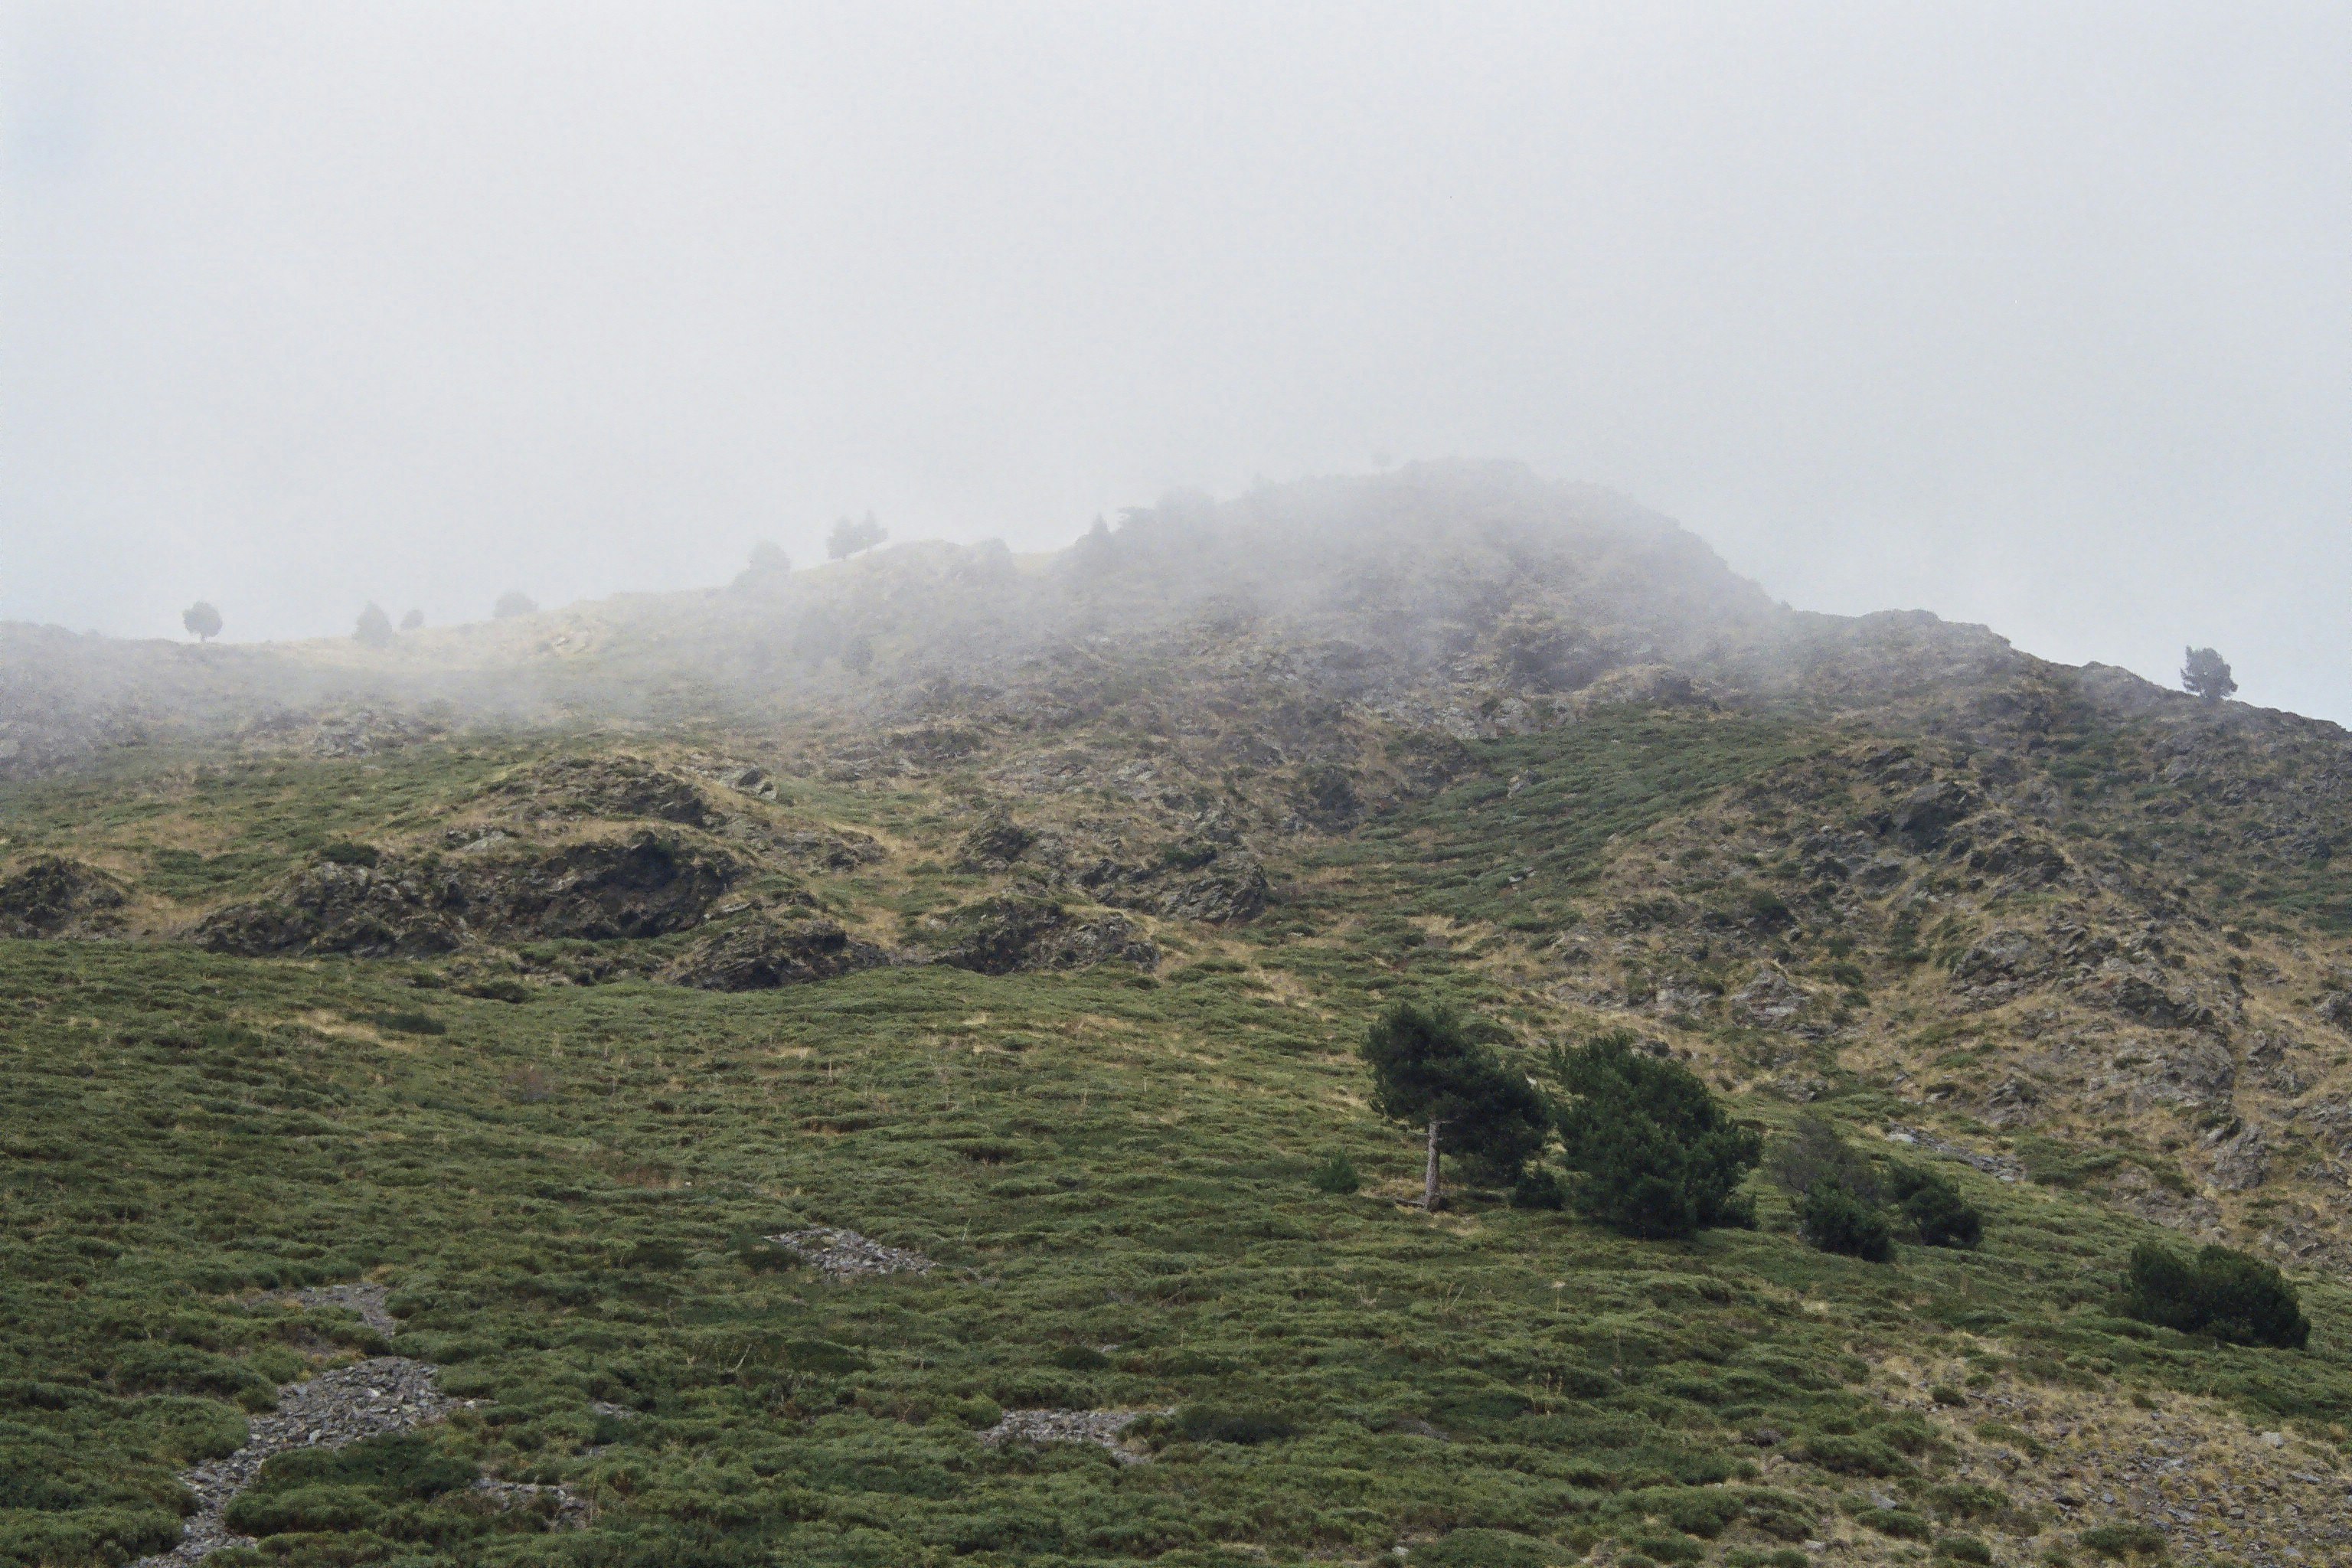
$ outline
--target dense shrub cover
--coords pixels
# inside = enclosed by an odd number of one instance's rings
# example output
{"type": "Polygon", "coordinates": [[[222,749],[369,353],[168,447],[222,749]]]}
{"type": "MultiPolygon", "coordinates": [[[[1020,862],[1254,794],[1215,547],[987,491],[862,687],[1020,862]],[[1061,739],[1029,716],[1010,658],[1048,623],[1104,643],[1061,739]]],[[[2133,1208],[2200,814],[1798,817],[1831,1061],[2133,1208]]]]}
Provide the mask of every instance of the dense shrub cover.
{"type": "Polygon", "coordinates": [[[1625,1234],[1644,1238],[1681,1237],[1706,1227],[1753,1226],[1753,1205],[1738,1188],[1759,1158],[1760,1137],[1752,1128],[1730,1121],[1706,1085],[1681,1064],[1634,1050],[1632,1036],[1614,1032],[1571,1050],[1553,1049],[1549,1072],[1566,1097],[1554,1110],[1568,1168],[1576,1174],[1571,1198],[1580,1213],[1625,1234]]]}
{"type": "Polygon", "coordinates": [[[2307,1343],[2310,1329],[2295,1291],[2273,1265],[2226,1247],[2209,1245],[2189,1259],[2152,1242],[2133,1248],[2126,1279],[2124,1310],[2130,1316],[2189,1333],[2206,1333],[2224,1342],[2301,1349],[2307,1343]]]}
{"type": "Polygon", "coordinates": [[[1874,1262],[1889,1262],[1894,1253],[1892,1230],[1882,1207],[1840,1185],[1825,1181],[1818,1183],[1801,1198],[1797,1211],[1801,1235],[1808,1244],[1822,1251],[1850,1256],[1874,1262]]]}

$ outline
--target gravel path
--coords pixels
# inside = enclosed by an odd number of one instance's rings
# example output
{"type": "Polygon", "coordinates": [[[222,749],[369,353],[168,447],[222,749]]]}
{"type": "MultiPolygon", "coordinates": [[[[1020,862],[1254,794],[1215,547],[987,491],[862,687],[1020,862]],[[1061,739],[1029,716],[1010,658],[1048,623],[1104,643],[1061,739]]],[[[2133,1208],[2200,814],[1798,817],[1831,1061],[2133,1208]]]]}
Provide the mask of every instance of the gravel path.
{"type": "Polygon", "coordinates": [[[886,1246],[855,1232],[828,1226],[813,1226],[768,1237],[764,1239],[786,1248],[836,1279],[880,1276],[903,1272],[926,1274],[935,1266],[932,1260],[917,1253],[886,1246]]]}

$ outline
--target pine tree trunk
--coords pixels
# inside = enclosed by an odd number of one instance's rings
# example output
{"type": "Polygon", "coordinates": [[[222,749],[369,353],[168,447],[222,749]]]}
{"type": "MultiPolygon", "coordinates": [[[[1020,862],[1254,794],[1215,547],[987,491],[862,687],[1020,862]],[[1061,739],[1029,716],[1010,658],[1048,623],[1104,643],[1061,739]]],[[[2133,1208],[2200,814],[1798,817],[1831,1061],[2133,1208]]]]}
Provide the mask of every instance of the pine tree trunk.
{"type": "Polygon", "coordinates": [[[1442,1122],[1433,1118],[1428,1123],[1424,1193],[1423,1205],[1427,1212],[1435,1212],[1440,1205],[1439,1186],[1439,1130],[1442,1122]]]}

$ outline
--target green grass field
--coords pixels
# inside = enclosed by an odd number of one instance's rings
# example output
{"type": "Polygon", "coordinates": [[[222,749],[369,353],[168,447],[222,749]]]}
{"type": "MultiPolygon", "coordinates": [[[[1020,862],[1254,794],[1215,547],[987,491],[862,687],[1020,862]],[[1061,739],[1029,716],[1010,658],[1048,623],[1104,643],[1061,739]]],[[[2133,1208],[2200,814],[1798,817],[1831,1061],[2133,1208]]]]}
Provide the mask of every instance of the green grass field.
{"type": "Polygon", "coordinates": [[[594,1503],[590,1529],[548,1534],[438,1499],[314,1488],[257,1551],[267,1562],[642,1564],[1363,1561],[1408,1543],[1417,1563],[1561,1563],[1612,1542],[1619,1560],[1754,1562],[1825,1528],[1851,1487],[1893,1489],[1923,1517],[1984,1510],[1944,1484],[1967,1436],[1888,1402],[1874,1360],[1942,1351],[2051,1384],[2209,1393],[2261,1421],[2322,1428],[2352,1412],[2343,1292],[2308,1289],[2315,1348],[2301,1356],[2200,1345],[2106,1316],[2108,1286],[2137,1228],[2060,1191],[1957,1176],[1991,1216],[1981,1253],[1906,1251],[1891,1268],[1816,1255],[1779,1228],[1640,1245],[1475,1194],[1436,1220],[1395,1205],[1418,1169],[1414,1142],[1370,1117],[1352,1047],[1370,1005],[1354,987],[1286,999],[1232,961],[1145,978],[886,970],[802,991],[722,997],[641,984],[542,992],[519,1005],[452,994],[414,966],[240,962],[165,948],[0,944],[0,1198],[6,1220],[0,1350],[0,1561],[117,1562],[173,1539],[178,1468],[237,1444],[245,1412],[302,1366],[377,1347],[357,1323],[274,1303],[270,1289],[373,1275],[393,1285],[401,1352],[441,1364],[447,1391],[482,1403],[428,1433],[431,1450],[509,1479],[565,1482],[594,1503]],[[730,1238],[809,1222],[842,1226],[938,1259],[935,1272],[845,1283],[738,1257],[730,1238]],[[1149,1426],[1154,1458],[1128,1466],[1090,1447],[983,1449],[976,1432],[1019,1407],[1174,1409],[1149,1426]],[[1367,1173],[1365,1192],[1327,1195],[1307,1177],[1335,1149],[1367,1173]]]}

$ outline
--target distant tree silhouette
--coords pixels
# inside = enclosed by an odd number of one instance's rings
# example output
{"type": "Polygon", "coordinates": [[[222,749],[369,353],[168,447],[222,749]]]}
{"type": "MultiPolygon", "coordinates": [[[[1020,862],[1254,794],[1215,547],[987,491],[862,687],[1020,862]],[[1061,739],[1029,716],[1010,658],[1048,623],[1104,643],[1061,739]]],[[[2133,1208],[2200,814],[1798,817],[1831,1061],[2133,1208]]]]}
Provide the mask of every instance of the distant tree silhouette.
{"type": "Polygon", "coordinates": [[[756,575],[781,575],[791,571],[791,562],[785,552],[772,541],[762,540],[754,545],[750,553],[748,571],[756,575]]]}
{"type": "Polygon", "coordinates": [[[2190,648],[2185,650],[2186,658],[2180,676],[2184,689],[2209,702],[2217,703],[2233,694],[2238,689],[2230,666],[2214,648],[2190,648]]]}
{"type": "Polygon", "coordinates": [[[501,595],[496,602],[493,611],[494,618],[503,619],[535,614],[540,607],[532,598],[518,590],[511,590],[501,595]]]}
{"type": "Polygon", "coordinates": [[[879,523],[870,510],[862,521],[854,521],[845,515],[838,519],[827,541],[827,554],[830,559],[840,560],[883,543],[887,539],[887,530],[879,523]]]}
{"type": "Polygon", "coordinates": [[[205,641],[220,633],[223,624],[219,611],[208,602],[199,600],[183,612],[183,624],[186,631],[205,641]]]}
{"type": "Polygon", "coordinates": [[[404,632],[421,629],[425,624],[425,618],[420,608],[413,608],[403,616],[399,628],[404,632]]]}
{"type": "Polygon", "coordinates": [[[387,647],[394,640],[394,627],[386,613],[376,604],[369,602],[358,616],[353,636],[363,645],[376,649],[387,647]]]}

